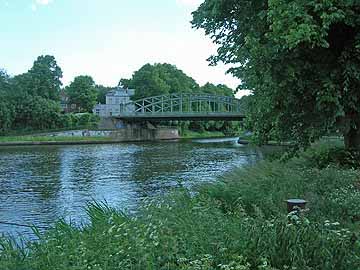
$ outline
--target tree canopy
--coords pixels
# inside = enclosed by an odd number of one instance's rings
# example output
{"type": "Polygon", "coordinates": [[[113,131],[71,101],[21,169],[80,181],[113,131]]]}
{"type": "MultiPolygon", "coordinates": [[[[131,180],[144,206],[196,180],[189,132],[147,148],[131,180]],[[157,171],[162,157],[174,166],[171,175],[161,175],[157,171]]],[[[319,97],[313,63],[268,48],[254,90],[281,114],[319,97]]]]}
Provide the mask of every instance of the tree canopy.
{"type": "Polygon", "coordinates": [[[217,95],[234,96],[234,90],[223,84],[215,85],[207,82],[205,85],[201,86],[191,77],[185,74],[184,72],[173,65],[164,63],[166,64],[146,64],[133,74],[132,79],[121,79],[119,83],[122,87],[135,89],[135,95],[132,99],[140,99],[145,97],[176,93],[191,93],[196,94],[203,93],[217,95]]]}
{"type": "Polygon", "coordinates": [[[194,79],[186,75],[183,71],[179,70],[176,66],[169,64],[146,64],[133,74],[132,79],[124,79],[120,80],[120,85],[127,88],[136,89],[134,99],[138,99],[151,96],[161,95],[175,93],[185,93],[183,92],[191,93],[198,90],[199,86],[194,79]]]}
{"type": "MultiPolygon", "coordinates": [[[[234,90],[223,84],[215,85],[210,83],[200,86],[195,80],[173,65],[164,63],[166,64],[146,64],[133,74],[132,79],[121,79],[119,83],[120,86],[127,88],[135,89],[135,93],[133,100],[154,96],[176,93],[204,94],[215,95],[234,96],[234,90]]],[[[202,122],[194,121],[186,121],[186,122],[177,123],[182,131],[189,129],[200,131],[206,130],[213,131],[225,131],[227,132],[238,128],[238,123],[234,123],[225,121],[207,121],[202,122]]]]}
{"type": "Polygon", "coordinates": [[[80,111],[91,112],[93,108],[96,103],[98,95],[97,89],[95,87],[95,82],[91,76],[80,75],[82,76],[77,76],[74,80],[65,90],[69,98],[69,104],[76,104],[80,111]]]}
{"type": "Polygon", "coordinates": [[[234,92],[233,89],[232,89],[227,86],[222,84],[216,85],[210,83],[206,83],[206,84],[201,87],[200,86],[199,92],[208,94],[212,95],[227,96],[234,96],[234,92]]]}
{"type": "Polygon", "coordinates": [[[106,102],[106,95],[109,91],[113,90],[113,87],[108,87],[101,85],[97,85],[95,86],[97,93],[97,103],[105,104],[106,102]]]}
{"type": "MultiPolygon", "coordinates": [[[[97,118],[90,115],[83,115],[79,117],[69,114],[65,115],[61,113],[61,109],[59,101],[59,93],[61,86],[61,80],[62,74],[61,69],[56,63],[56,59],[52,56],[47,55],[38,57],[33,66],[28,72],[12,77],[7,74],[4,70],[0,69],[0,133],[7,133],[12,130],[40,130],[57,128],[93,125],[97,118]]],[[[76,86],[83,85],[92,87],[83,87],[91,97],[97,97],[97,92],[93,89],[94,84],[91,78],[90,79],[85,76],[82,77],[76,81],[76,86]]],[[[80,94],[85,92],[80,88],[80,94]]]]}
{"type": "Polygon", "coordinates": [[[324,1],[266,0],[253,1],[249,0],[206,0],[193,14],[193,26],[204,30],[219,46],[218,53],[209,58],[213,65],[221,61],[234,66],[228,71],[242,80],[241,89],[250,89],[254,94],[250,101],[250,119],[259,142],[266,142],[270,137],[280,140],[292,140],[297,142],[299,146],[307,146],[314,140],[334,129],[338,128],[344,133],[346,147],[360,149],[360,90],[360,6],[357,0],[324,1]]]}
{"type": "Polygon", "coordinates": [[[32,67],[27,73],[22,75],[25,82],[22,84],[26,85],[27,90],[30,95],[37,96],[45,98],[54,100],[58,100],[61,86],[62,71],[60,67],[58,66],[54,56],[47,55],[43,56],[39,56],[34,63],[32,67]]]}

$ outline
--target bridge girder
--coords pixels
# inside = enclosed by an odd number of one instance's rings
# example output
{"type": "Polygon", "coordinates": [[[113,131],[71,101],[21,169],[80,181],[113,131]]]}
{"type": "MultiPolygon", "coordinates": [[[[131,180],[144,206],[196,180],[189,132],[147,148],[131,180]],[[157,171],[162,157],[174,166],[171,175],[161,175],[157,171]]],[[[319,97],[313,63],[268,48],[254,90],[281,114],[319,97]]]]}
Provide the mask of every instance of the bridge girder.
{"type": "Polygon", "coordinates": [[[188,94],[171,94],[167,95],[163,95],[145,98],[125,104],[122,108],[120,114],[117,118],[129,121],[144,120],[158,121],[169,120],[231,120],[235,121],[245,119],[245,115],[241,107],[240,100],[233,97],[212,95],[188,94]]]}

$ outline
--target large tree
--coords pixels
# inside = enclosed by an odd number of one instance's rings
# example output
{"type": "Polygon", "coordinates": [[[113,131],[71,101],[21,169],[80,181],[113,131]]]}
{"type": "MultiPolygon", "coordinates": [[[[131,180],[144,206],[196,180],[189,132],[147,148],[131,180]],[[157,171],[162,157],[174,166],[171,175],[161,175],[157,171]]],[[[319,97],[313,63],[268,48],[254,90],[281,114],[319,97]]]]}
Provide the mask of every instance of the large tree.
{"type": "Polygon", "coordinates": [[[214,65],[220,61],[234,66],[229,70],[243,81],[239,88],[252,90],[254,95],[249,106],[252,123],[259,141],[264,142],[271,137],[281,140],[295,140],[299,145],[306,146],[315,139],[337,127],[343,132],[346,147],[360,149],[360,4],[357,0],[317,1],[279,0],[206,0],[193,14],[193,27],[201,28],[219,45],[218,54],[209,58],[214,65]]]}
{"type": "Polygon", "coordinates": [[[97,85],[95,86],[97,93],[97,103],[105,104],[106,102],[106,94],[112,90],[113,90],[113,87],[108,87],[101,85],[97,85]]]}
{"type": "Polygon", "coordinates": [[[22,84],[23,86],[31,96],[37,96],[48,99],[57,100],[59,99],[60,88],[62,84],[61,80],[62,76],[62,69],[58,66],[54,56],[46,55],[44,56],[39,56],[35,62],[30,70],[26,73],[19,76],[18,79],[22,84]]]}
{"type": "Polygon", "coordinates": [[[59,103],[55,101],[37,96],[33,96],[25,95],[22,99],[18,99],[15,103],[15,109],[16,111],[14,123],[14,128],[27,129],[39,130],[55,128],[61,126],[61,115],[60,113],[61,109],[59,103]]]}
{"type": "Polygon", "coordinates": [[[169,64],[146,64],[133,74],[132,79],[124,79],[120,80],[120,85],[127,88],[136,89],[134,99],[138,99],[146,97],[166,94],[177,93],[185,93],[183,92],[191,93],[198,90],[199,86],[194,79],[186,75],[183,71],[179,70],[176,66],[169,64]]]}
{"type": "Polygon", "coordinates": [[[75,78],[71,84],[65,88],[65,90],[69,97],[69,104],[76,104],[79,110],[83,112],[91,112],[93,108],[97,101],[98,93],[95,87],[95,82],[91,76],[86,76],[82,75],[75,78]]]}
{"type": "Polygon", "coordinates": [[[15,110],[13,105],[9,97],[10,89],[10,78],[9,76],[4,70],[0,69],[0,133],[1,133],[10,129],[13,123],[15,115],[15,110]]]}
{"type": "Polygon", "coordinates": [[[234,96],[234,92],[233,89],[232,89],[227,86],[222,84],[216,85],[215,85],[211,83],[206,83],[206,84],[201,87],[200,86],[199,92],[214,95],[225,96],[229,96],[233,97],[234,96]]]}
{"type": "Polygon", "coordinates": [[[5,70],[1,69],[0,70],[0,93],[4,93],[7,90],[9,82],[9,76],[6,72],[5,70]]]}

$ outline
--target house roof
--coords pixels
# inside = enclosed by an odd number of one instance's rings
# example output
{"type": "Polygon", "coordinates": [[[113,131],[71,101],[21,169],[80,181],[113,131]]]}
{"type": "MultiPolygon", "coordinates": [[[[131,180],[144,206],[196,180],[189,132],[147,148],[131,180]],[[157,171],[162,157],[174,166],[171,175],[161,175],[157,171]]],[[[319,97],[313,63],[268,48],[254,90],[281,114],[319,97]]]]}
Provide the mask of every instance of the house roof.
{"type": "Polygon", "coordinates": [[[120,87],[116,87],[118,88],[115,88],[107,93],[106,96],[110,97],[115,96],[131,96],[135,94],[135,90],[133,89],[125,89],[120,87]]]}

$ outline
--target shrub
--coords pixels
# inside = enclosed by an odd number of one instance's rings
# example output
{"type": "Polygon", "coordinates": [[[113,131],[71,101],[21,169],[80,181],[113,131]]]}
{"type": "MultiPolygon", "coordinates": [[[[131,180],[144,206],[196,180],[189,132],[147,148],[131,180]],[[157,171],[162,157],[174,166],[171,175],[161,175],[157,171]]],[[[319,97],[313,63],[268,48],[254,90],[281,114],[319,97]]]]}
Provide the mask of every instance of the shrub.
{"type": "Polygon", "coordinates": [[[80,113],[78,114],[64,114],[61,119],[62,127],[69,128],[96,128],[100,119],[98,116],[91,113],[80,113]]]}
{"type": "Polygon", "coordinates": [[[319,143],[305,151],[301,156],[306,161],[308,166],[316,167],[321,169],[330,166],[337,166],[347,168],[360,168],[360,151],[356,150],[346,150],[343,145],[337,143],[333,144],[325,143],[319,143]]]}
{"type": "Polygon", "coordinates": [[[349,219],[354,222],[360,221],[360,192],[358,188],[351,185],[346,186],[342,187],[336,189],[329,194],[329,201],[332,209],[337,210],[335,214],[345,220],[349,219]]]}

